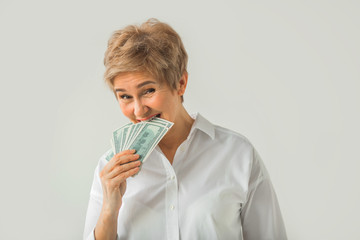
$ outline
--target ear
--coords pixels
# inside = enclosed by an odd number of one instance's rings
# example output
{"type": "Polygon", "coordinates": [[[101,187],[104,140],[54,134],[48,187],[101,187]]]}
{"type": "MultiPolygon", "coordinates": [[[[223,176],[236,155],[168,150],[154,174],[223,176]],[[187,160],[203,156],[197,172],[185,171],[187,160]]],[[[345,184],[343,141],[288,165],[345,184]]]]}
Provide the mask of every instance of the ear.
{"type": "Polygon", "coordinates": [[[188,73],[185,71],[179,81],[178,84],[177,92],[179,96],[183,96],[185,92],[187,84],[188,78],[188,73]]]}

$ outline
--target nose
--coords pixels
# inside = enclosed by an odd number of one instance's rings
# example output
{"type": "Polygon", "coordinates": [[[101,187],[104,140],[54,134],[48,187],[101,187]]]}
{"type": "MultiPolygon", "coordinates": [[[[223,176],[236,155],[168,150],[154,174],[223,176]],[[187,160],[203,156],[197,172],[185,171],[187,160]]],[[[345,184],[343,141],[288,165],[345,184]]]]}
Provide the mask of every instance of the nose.
{"type": "Polygon", "coordinates": [[[136,101],[135,99],[134,106],[134,115],[138,118],[140,118],[145,117],[147,112],[148,112],[149,108],[140,100],[142,99],[137,99],[136,101]]]}

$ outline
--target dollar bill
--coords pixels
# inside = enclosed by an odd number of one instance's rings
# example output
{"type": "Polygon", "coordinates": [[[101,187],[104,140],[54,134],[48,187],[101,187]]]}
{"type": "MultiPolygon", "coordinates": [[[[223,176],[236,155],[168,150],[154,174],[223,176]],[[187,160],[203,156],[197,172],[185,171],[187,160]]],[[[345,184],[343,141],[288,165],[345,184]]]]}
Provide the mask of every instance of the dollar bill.
{"type": "Polygon", "coordinates": [[[135,124],[134,123],[133,127],[129,133],[129,138],[124,145],[124,148],[127,149],[129,144],[131,144],[134,140],[134,139],[140,131],[145,125],[144,122],[140,122],[135,124]]]}
{"type": "Polygon", "coordinates": [[[128,128],[133,124],[131,123],[129,123],[117,129],[113,132],[111,141],[113,152],[116,153],[120,152],[123,142],[124,132],[124,129],[126,134],[128,128]]]}
{"type": "Polygon", "coordinates": [[[157,145],[173,125],[173,123],[169,121],[159,118],[155,117],[147,121],[143,121],[135,124],[133,123],[129,123],[115,130],[112,134],[111,143],[113,154],[110,154],[111,158],[115,154],[128,149],[135,149],[140,156],[140,161],[145,162],[145,161],[157,145]]]}
{"type": "Polygon", "coordinates": [[[110,161],[111,159],[112,157],[113,159],[114,153],[111,149],[111,151],[109,151],[105,158],[106,158],[107,161],[110,161]]]}
{"type": "Polygon", "coordinates": [[[156,146],[165,134],[167,132],[167,128],[162,125],[154,123],[148,122],[144,125],[144,126],[138,133],[134,139],[131,143],[127,148],[130,149],[135,149],[136,153],[140,155],[139,160],[143,163],[149,155],[149,154],[153,149],[154,144],[156,146]]]}
{"type": "Polygon", "coordinates": [[[154,118],[149,122],[157,123],[162,125],[168,128],[171,128],[172,127],[174,123],[171,122],[164,119],[158,118],[154,118]]]}

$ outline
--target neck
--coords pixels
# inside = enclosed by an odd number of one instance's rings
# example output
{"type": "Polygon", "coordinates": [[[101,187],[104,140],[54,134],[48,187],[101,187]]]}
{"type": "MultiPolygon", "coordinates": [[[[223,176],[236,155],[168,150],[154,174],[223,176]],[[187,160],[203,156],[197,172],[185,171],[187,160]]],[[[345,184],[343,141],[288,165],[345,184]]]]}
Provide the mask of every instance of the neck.
{"type": "MultiPolygon", "coordinates": [[[[159,146],[164,153],[168,157],[172,158],[175,153],[177,149],[183,141],[185,141],[189,134],[193,123],[194,121],[186,111],[183,107],[181,115],[179,114],[173,126],[160,142],[159,146]],[[165,153],[167,152],[168,154],[165,153]]],[[[168,159],[171,161],[172,163],[172,159],[168,159]]]]}

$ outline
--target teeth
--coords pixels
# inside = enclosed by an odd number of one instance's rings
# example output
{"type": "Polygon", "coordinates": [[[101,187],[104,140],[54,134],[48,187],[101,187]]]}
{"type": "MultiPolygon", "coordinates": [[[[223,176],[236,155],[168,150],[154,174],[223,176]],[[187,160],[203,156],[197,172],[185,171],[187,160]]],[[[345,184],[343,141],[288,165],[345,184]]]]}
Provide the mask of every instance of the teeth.
{"type": "Polygon", "coordinates": [[[146,121],[150,121],[156,117],[158,116],[156,115],[152,117],[146,120],[146,121]]]}
{"type": "Polygon", "coordinates": [[[154,116],[150,119],[148,120],[151,120],[155,118],[160,116],[160,114],[154,116]]]}
{"type": "Polygon", "coordinates": [[[155,118],[158,117],[162,116],[160,115],[162,114],[158,114],[154,116],[145,120],[137,120],[138,122],[145,121],[150,121],[155,118]]]}

